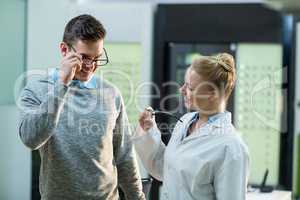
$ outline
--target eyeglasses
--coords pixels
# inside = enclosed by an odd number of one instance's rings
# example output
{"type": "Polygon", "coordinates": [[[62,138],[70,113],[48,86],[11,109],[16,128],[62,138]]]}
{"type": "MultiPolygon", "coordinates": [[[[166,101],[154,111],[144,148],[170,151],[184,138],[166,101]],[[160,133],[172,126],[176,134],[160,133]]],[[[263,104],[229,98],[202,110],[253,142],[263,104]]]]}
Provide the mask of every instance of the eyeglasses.
{"type": "MultiPolygon", "coordinates": [[[[109,61],[107,53],[105,48],[103,48],[104,54],[101,55],[101,57],[93,60],[93,59],[86,58],[83,54],[82,61],[85,65],[95,65],[96,67],[103,66],[109,63],[109,61]]],[[[76,49],[71,45],[69,45],[70,48],[76,53],[77,53],[76,49]]]]}

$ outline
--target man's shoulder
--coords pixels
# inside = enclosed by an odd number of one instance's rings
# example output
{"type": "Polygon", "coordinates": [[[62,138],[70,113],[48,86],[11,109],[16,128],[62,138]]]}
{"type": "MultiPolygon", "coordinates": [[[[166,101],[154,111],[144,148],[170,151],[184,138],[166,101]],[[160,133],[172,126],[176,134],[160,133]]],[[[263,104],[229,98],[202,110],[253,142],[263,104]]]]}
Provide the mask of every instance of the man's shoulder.
{"type": "Polygon", "coordinates": [[[52,84],[53,82],[50,77],[49,75],[49,71],[47,70],[40,70],[34,73],[30,72],[27,73],[26,78],[26,83],[24,88],[25,90],[29,90],[35,94],[39,96],[44,96],[47,92],[49,88],[49,84],[52,84]]]}
{"type": "Polygon", "coordinates": [[[26,76],[26,86],[28,87],[39,88],[43,86],[48,86],[46,85],[52,82],[50,78],[48,70],[40,70],[36,73],[29,72],[26,76]]]}

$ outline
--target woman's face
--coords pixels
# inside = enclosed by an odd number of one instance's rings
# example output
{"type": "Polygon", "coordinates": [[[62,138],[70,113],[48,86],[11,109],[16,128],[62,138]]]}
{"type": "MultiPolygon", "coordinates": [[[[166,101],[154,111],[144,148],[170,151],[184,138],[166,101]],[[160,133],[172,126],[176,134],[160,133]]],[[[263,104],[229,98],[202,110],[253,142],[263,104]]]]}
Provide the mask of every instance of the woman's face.
{"type": "Polygon", "coordinates": [[[181,88],[180,89],[180,93],[183,95],[184,99],[184,103],[187,109],[190,110],[196,110],[202,113],[206,113],[208,114],[215,110],[214,108],[215,108],[212,96],[213,96],[212,88],[214,88],[214,86],[209,82],[205,80],[204,79],[201,75],[197,74],[191,67],[189,67],[186,72],[185,77],[185,82],[181,88]]]}

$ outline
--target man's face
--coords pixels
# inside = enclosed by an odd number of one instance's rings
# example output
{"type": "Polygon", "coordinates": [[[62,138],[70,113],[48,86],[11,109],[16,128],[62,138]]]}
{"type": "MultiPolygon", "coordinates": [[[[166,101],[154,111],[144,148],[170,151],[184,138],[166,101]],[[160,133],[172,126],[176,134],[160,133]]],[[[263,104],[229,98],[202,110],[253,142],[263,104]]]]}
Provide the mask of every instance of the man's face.
{"type": "Polygon", "coordinates": [[[76,72],[75,76],[74,78],[81,81],[88,81],[96,71],[97,67],[96,62],[91,62],[100,58],[104,52],[103,47],[103,39],[96,41],[86,41],[78,40],[73,46],[72,45],[73,49],[71,48],[69,49],[70,51],[75,51],[82,56],[82,67],[80,71],[76,72]]]}

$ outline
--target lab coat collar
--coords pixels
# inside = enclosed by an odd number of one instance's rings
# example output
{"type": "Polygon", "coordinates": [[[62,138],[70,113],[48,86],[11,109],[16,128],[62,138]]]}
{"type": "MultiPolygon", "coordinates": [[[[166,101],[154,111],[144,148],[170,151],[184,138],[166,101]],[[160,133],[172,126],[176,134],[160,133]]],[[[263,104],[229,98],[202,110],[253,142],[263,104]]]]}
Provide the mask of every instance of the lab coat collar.
{"type": "MultiPolygon", "coordinates": [[[[194,138],[206,136],[212,134],[223,134],[227,132],[226,130],[230,128],[231,130],[231,113],[227,111],[220,113],[210,116],[207,123],[202,127],[197,130],[194,131],[199,132],[199,134],[196,133],[187,138],[187,140],[194,138]]],[[[195,112],[188,121],[186,129],[187,130],[189,125],[194,121],[196,121],[200,115],[198,112],[195,112]]]]}
{"type": "MultiPolygon", "coordinates": [[[[208,118],[208,120],[207,124],[209,124],[211,126],[221,128],[219,127],[228,126],[226,125],[231,124],[231,113],[227,111],[219,113],[213,115],[208,118]]],[[[194,121],[195,121],[200,117],[201,119],[201,117],[200,113],[196,112],[194,112],[194,113],[188,120],[189,122],[194,121]]]]}
{"type": "Polygon", "coordinates": [[[227,111],[220,113],[210,116],[208,120],[208,124],[212,125],[211,126],[219,128],[230,125],[232,121],[231,120],[231,113],[227,111]]]}

